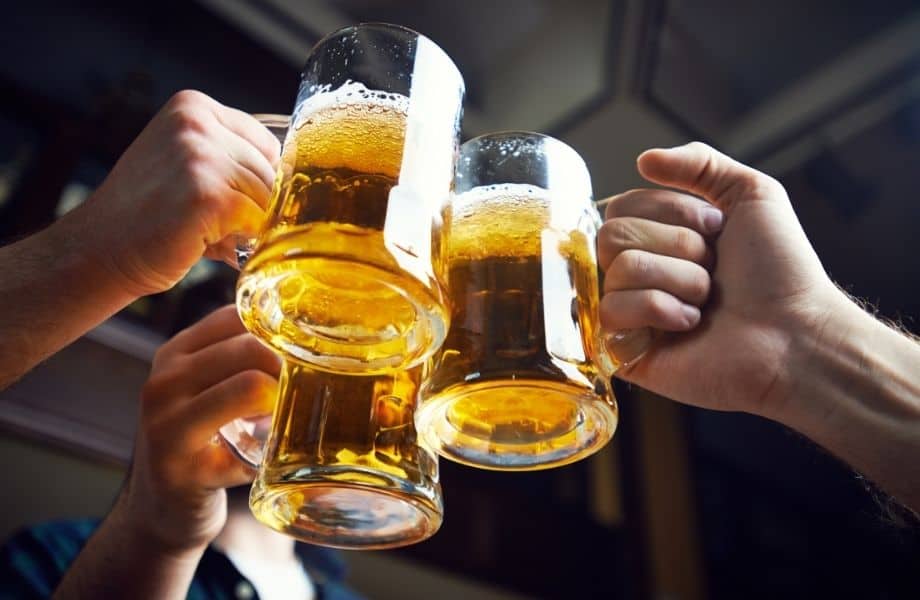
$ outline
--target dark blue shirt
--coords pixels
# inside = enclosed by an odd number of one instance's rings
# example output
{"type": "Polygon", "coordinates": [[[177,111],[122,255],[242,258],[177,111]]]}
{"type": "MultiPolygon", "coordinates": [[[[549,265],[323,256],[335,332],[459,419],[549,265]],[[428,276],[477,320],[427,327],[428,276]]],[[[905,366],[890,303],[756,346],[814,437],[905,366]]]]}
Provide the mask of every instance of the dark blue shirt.
{"type": "MultiPolygon", "coordinates": [[[[66,571],[95,530],[100,521],[91,519],[48,522],[22,530],[9,539],[0,550],[0,600],[49,598],[66,571]]],[[[187,595],[187,600],[240,600],[257,599],[258,595],[251,583],[240,573],[226,556],[209,547],[200,561],[187,595]]],[[[315,586],[318,600],[361,600],[361,597],[344,585],[345,564],[337,552],[326,548],[297,543],[296,551],[315,586]]]]}

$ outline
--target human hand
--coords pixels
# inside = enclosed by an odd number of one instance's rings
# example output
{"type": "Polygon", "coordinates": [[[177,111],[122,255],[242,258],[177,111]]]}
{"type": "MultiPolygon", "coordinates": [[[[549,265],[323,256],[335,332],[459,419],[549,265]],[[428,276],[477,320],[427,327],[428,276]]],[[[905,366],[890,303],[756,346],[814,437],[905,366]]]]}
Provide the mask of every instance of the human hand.
{"type": "Polygon", "coordinates": [[[606,274],[601,310],[601,323],[607,331],[648,326],[671,333],[659,335],[647,354],[635,364],[618,372],[620,377],[675,400],[702,407],[775,415],[781,408],[788,382],[788,348],[794,335],[818,336],[829,314],[847,300],[828,277],[799,223],[785,191],[777,181],[698,142],[676,148],[650,150],[638,157],[638,170],[649,181],[680,190],[652,189],[631,190],[610,200],[607,210],[608,221],[599,235],[599,264],[606,274]],[[713,206],[725,215],[721,224],[713,206]],[[713,268],[711,279],[703,266],[713,268]]]}
{"type": "Polygon", "coordinates": [[[60,227],[67,227],[71,237],[78,238],[85,252],[136,296],[164,291],[176,283],[201,256],[223,259],[235,265],[233,234],[256,234],[260,228],[274,178],[274,168],[280,157],[279,140],[250,115],[222,105],[200,92],[182,91],[172,97],[126,150],[102,185],[83,206],[63,217],[60,227]]]}
{"type": "Polygon", "coordinates": [[[233,306],[226,306],[178,334],[160,348],[154,360],[150,376],[142,392],[140,418],[132,467],[125,486],[113,510],[120,525],[131,528],[142,539],[179,553],[203,548],[221,531],[226,518],[226,488],[250,482],[255,474],[233,455],[225,445],[214,442],[217,429],[234,418],[259,416],[271,412],[276,398],[280,359],[245,331],[233,306]]]}

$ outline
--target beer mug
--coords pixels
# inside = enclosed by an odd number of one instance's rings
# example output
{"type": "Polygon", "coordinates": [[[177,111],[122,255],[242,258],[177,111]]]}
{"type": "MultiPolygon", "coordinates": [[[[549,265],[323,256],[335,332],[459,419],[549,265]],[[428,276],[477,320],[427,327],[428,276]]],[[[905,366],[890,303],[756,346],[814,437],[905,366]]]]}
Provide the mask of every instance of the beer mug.
{"type": "Polygon", "coordinates": [[[425,442],[443,456],[465,464],[496,470],[532,470],[564,465],[597,451],[613,436],[619,415],[609,380],[617,364],[605,350],[599,323],[599,281],[595,242],[601,219],[593,206],[590,177],[584,162],[573,149],[552,137],[528,132],[503,132],[472,139],[461,146],[455,181],[455,192],[445,218],[450,220],[446,259],[452,305],[451,326],[445,342],[435,357],[429,379],[423,384],[416,425],[425,442]]]}
{"type": "MultiPolygon", "coordinates": [[[[322,372],[285,359],[279,384],[279,397],[270,425],[261,429],[268,434],[264,446],[257,442],[243,447],[237,456],[259,470],[250,494],[250,508],[258,520],[272,528],[310,543],[343,548],[367,549],[395,547],[418,542],[437,532],[444,514],[436,454],[418,443],[413,418],[424,365],[383,375],[357,375],[322,372]]],[[[236,425],[259,424],[257,420],[236,420],[236,425]]]]}
{"type": "Polygon", "coordinates": [[[380,374],[421,364],[441,345],[448,329],[449,314],[442,269],[442,211],[449,198],[457,152],[464,85],[461,75],[449,57],[428,38],[405,28],[382,24],[364,24],[337,31],[318,42],[307,59],[264,226],[253,253],[242,270],[237,289],[237,303],[244,325],[262,340],[289,357],[324,370],[345,373],[380,374]]]}

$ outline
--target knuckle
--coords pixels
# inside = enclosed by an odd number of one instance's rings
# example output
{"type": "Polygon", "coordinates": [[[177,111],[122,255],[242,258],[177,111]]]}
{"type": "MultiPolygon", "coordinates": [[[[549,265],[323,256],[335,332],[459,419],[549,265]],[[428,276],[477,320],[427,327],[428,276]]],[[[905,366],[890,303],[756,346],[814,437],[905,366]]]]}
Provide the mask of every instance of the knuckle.
{"type": "Polygon", "coordinates": [[[264,390],[267,384],[267,376],[259,371],[255,370],[247,370],[237,375],[237,387],[239,394],[246,396],[255,395],[264,390]]]}
{"type": "Polygon", "coordinates": [[[151,376],[166,370],[171,366],[175,359],[177,352],[173,350],[173,345],[170,343],[179,336],[177,335],[172,338],[174,339],[162,345],[155,351],[151,364],[151,376]]]}
{"type": "Polygon", "coordinates": [[[674,247],[679,257],[688,257],[694,254],[695,241],[694,237],[689,229],[682,227],[677,227],[674,237],[674,247]]]}
{"type": "Polygon", "coordinates": [[[651,322],[661,322],[668,318],[672,304],[670,297],[665,293],[659,290],[650,290],[647,295],[646,306],[647,315],[651,322]]]}
{"type": "Polygon", "coordinates": [[[200,107],[205,105],[208,98],[205,94],[199,91],[190,89],[184,89],[173,94],[167,102],[167,106],[173,109],[180,109],[192,107],[200,107]]]}
{"type": "Polygon", "coordinates": [[[269,133],[262,146],[260,149],[267,157],[272,158],[280,157],[282,148],[279,140],[273,135],[269,133]]]}
{"type": "Polygon", "coordinates": [[[758,199],[769,198],[786,198],[787,194],[783,185],[777,180],[770,176],[751,168],[747,168],[736,174],[725,193],[730,200],[735,201],[742,198],[758,199]]]}
{"type": "Polygon", "coordinates": [[[243,353],[243,356],[247,363],[260,368],[270,368],[276,361],[275,354],[254,336],[249,334],[244,334],[241,343],[240,351],[243,353]]]}
{"type": "Polygon", "coordinates": [[[161,370],[157,373],[151,375],[143,385],[141,389],[140,398],[141,404],[145,413],[149,409],[150,405],[156,405],[172,386],[173,376],[169,368],[161,370]]]}
{"type": "Polygon", "coordinates": [[[221,204],[227,201],[226,197],[218,191],[222,188],[216,184],[212,168],[203,159],[190,161],[186,166],[188,179],[186,183],[189,194],[190,206],[193,210],[210,209],[214,207],[220,208],[221,204]]]}
{"type": "Polygon", "coordinates": [[[191,168],[199,167],[210,163],[213,155],[209,148],[206,140],[201,132],[191,129],[183,129],[176,134],[176,144],[178,147],[178,153],[182,161],[191,168]]]}
{"type": "Polygon", "coordinates": [[[708,273],[703,270],[703,272],[698,272],[690,279],[690,292],[693,299],[699,302],[705,301],[709,294],[711,282],[708,273]]]}
{"type": "Polygon", "coordinates": [[[694,202],[686,197],[670,193],[664,203],[664,207],[667,212],[673,215],[679,225],[690,226],[695,225],[697,221],[697,209],[694,202]]]}
{"type": "Polygon", "coordinates": [[[732,185],[735,191],[742,193],[746,195],[766,187],[763,180],[766,177],[755,171],[746,169],[737,174],[734,178],[732,185]]]}
{"type": "Polygon", "coordinates": [[[694,140],[687,145],[688,148],[695,152],[702,153],[709,153],[715,150],[709,145],[703,142],[696,140],[694,140]]]}
{"type": "Polygon", "coordinates": [[[169,115],[172,126],[179,134],[189,133],[203,134],[209,130],[207,116],[204,110],[197,106],[181,105],[172,110],[169,115]]]}
{"type": "Polygon", "coordinates": [[[266,348],[264,346],[254,335],[243,334],[241,339],[242,351],[248,355],[257,356],[261,355],[266,348]]]}

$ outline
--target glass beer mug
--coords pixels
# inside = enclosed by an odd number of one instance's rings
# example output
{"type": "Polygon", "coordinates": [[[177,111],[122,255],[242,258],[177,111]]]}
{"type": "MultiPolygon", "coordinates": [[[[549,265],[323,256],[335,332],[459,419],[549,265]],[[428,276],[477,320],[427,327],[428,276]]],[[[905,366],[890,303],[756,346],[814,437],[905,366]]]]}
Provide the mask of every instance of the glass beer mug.
{"type": "MultiPolygon", "coordinates": [[[[219,434],[238,458],[259,472],[250,494],[250,506],[257,519],[275,529],[311,543],[344,548],[363,549],[396,547],[424,540],[438,530],[444,513],[436,454],[417,443],[413,419],[418,389],[424,366],[378,375],[336,374],[314,370],[290,360],[284,360],[275,415],[237,419],[221,427],[219,434]]],[[[283,142],[291,120],[287,115],[255,114],[255,118],[283,142]]],[[[252,253],[255,240],[237,240],[237,263],[243,267],[252,253]]]]}
{"type": "Polygon", "coordinates": [[[457,151],[464,87],[462,77],[450,58],[428,38],[405,28],[382,24],[364,24],[334,32],[319,42],[308,57],[269,206],[268,217],[251,257],[243,267],[237,289],[237,303],[243,323],[258,337],[287,356],[330,372],[374,374],[413,367],[428,359],[443,342],[450,321],[441,268],[441,212],[449,198],[457,151]]]}
{"type": "Polygon", "coordinates": [[[443,509],[437,458],[433,451],[418,443],[413,419],[418,389],[425,365],[381,375],[357,375],[322,372],[285,359],[280,380],[278,401],[269,426],[264,419],[239,419],[223,428],[252,426],[254,435],[247,444],[231,443],[238,457],[259,471],[250,494],[250,508],[258,520],[272,528],[310,543],[350,549],[375,549],[402,546],[424,540],[435,533],[442,523],[443,509]],[[267,435],[264,445],[257,436],[267,435]]]}
{"type": "Polygon", "coordinates": [[[596,236],[601,221],[592,203],[591,179],[582,158],[570,147],[552,137],[528,132],[504,132],[479,137],[462,144],[456,173],[455,192],[445,219],[450,221],[446,257],[449,288],[453,304],[450,332],[435,358],[429,379],[424,383],[415,425],[426,442],[442,456],[474,466],[499,470],[527,470],[547,468],[570,463],[596,451],[612,437],[617,424],[617,408],[609,380],[617,365],[605,349],[598,314],[599,293],[596,236]]]}

